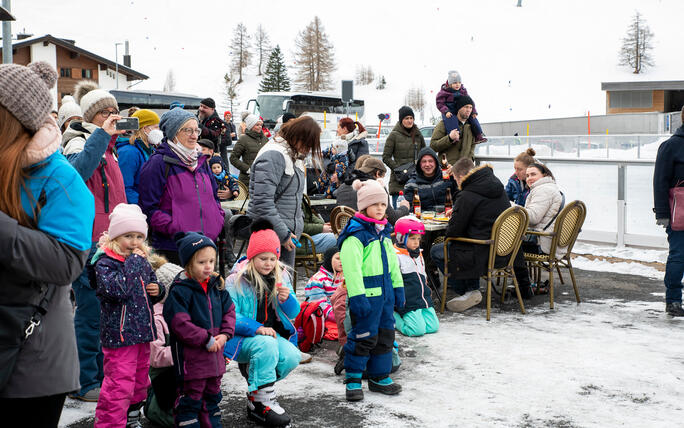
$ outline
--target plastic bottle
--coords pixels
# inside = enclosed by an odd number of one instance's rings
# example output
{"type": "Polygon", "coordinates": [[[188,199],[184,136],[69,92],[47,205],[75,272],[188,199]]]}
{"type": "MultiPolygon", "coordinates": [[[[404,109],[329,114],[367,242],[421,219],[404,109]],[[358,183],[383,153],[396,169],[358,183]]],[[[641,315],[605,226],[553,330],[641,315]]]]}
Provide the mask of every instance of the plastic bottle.
{"type": "Polygon", "coordinates": [[[406,197],[405,199],[404,194],[402,190],[401,192],[400,190],[399,195],[396,201],[397,206],[399,206],[400,203],[406,200],[406,197]]]}

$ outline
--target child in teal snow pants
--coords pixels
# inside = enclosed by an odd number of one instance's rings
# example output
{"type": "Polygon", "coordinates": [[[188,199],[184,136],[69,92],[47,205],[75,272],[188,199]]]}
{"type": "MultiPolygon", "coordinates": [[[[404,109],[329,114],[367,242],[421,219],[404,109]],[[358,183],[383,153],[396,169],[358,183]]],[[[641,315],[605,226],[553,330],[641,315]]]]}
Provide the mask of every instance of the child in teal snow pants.
{"type": "Polygon", "coordinates": [[[421,336],[427,333],[434,333],[438,331],[439,321],[435,312],[431,296],[431,291],[427,283],[425,264],[420,248],[421,236],[425,234],[425,227],[418,219],[412,216],[407,216],[399,219],[395,225],[395,232],[397,243],[395,247],[403,279],[406,302],[404,308],[395,308],[394,318],[397,330],[407,336],[421,336]]]}

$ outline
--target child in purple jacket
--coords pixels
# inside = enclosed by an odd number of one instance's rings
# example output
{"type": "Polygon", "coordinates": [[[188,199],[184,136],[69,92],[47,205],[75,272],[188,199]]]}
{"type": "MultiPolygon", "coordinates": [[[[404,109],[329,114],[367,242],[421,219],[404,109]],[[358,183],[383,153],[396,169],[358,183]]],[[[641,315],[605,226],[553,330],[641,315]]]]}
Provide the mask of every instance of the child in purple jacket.
{"type": "MultiPolygon", "coordinates": [[[[455,99],[459,97],[469,95],[466,89],[462,84],[460,73],[455,70],[448,71],[448,78],[446,83],[442,85],[436,97],[436,105],[438,109],[442,114],[443,121],[457,114],[455,99]]],[[[475,143],[482,143],[487,141],[483,134],[480,124],[477,118],[477,112],[473,104],[473,111],[467,122],[471,125],[475,139],[475,143]]]]}
{"type": "Polygon", "coordinates": [[[214,242],[202,233],[197,232],[178,233],[174,236],[178,250],[179,257],[184,270],[176,276],[164,304],[163,315],[169,327],[173,362],[179,388],[179,395],[176,400],[175,415],[176,426],[209,427],[221,427],[221,412],[218,406],[222,398],[220,387],[222,377],[226,370],[226,364],[223,355],[225,342],[233,337],[236,318],[235,307],[221,277],[214,272],[217,251],[214,242]]]}
{"type": "Polygon", "coordinates": [[[147,395],[150,349],[149,343],[156,339],[156,332],[152,305],[163,298],[165,291],[159,287],[155,274],[146,258],[150,251],[145,243],[147,232],[146,218],[138,205],[118,204],[109,216],[110,222],[108,230],[99,240],[99,248],[92,259],[97,287],[96,293],[101,303],[100,324],[100,334],[104,360],[104,377],[96,410],[94,427],[140,426],[140,409],[147,395]]]}

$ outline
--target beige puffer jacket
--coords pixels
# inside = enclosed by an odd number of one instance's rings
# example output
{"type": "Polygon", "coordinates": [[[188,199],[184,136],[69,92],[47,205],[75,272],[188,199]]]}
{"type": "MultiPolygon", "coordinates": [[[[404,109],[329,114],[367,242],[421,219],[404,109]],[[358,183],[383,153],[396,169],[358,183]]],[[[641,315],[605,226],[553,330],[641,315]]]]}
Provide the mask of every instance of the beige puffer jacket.
{"type": "MultiPolygon", "coordinates": [[[[552,232],[554,227],[555,221],[554,217],[561,209],[563,197],[557,185],[552,177],[547,176],[541,178],[530,186],[530,192],[525,203],[525,207],[529,214],[529,228],[536,231],[542,231],[554,218],[554,221],[546,228],[545,232],[552,232]]],[[[540,237],[539,242],[541,248],[544,253],[549,253],[551,242],[551,237],[540,237]]],[[[559,258],[566,253],[566,248],[558,248],[556,254],[559,258]]]]}

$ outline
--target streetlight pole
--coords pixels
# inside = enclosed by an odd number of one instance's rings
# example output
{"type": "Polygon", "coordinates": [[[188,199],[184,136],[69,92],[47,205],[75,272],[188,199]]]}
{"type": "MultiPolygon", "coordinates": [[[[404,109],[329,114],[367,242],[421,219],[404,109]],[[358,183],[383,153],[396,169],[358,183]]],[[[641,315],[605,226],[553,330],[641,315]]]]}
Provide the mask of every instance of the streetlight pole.
{"type": "Polygon", "coordinates": [[[124,44],[122,43],[115,43],[115,64],[116,84],[116,89],[120,88],[119,87],[119,83],[118,62],[118,46],[124,44]]]}
{"type": "Polygon", "coordinates": [[[11,14],[11,4],[10,0],[2,0],[2,7],[4,10],[2,14],[3,16],[2,21],[2,36],[3,54],[2,63],[9,64],[13,62],[12,48],[11,25],[11,21],[15,19],[11,14]]]}

